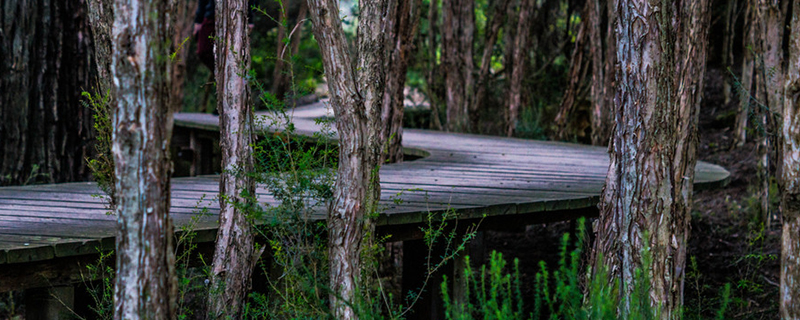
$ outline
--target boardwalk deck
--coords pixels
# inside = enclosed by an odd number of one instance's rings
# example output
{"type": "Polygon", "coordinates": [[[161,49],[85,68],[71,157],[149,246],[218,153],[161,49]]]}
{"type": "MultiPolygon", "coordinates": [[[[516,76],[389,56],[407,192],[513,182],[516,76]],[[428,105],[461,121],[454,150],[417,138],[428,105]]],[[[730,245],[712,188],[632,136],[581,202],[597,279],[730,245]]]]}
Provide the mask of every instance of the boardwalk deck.
{"type": "MultiPolygon", "coordinates": [[[[377,221],[386,233],[401,232],[401,226],[411,226],[423,222],[428,212],[455,208],[463,219],[474,219],[485,215],[517,225],[541,221],[567,220],[591,210],[596,206],[608,166],[607,148],[581,145],[408,129],[404,131],[403,142],[408,152],[424,157],[418,160],[383,166],[380,172],[382,190],[381,203],[385,209],[377,221]]],[[[98,247],[113,247],[115,217],[107,214],[98,189],[94,183],[67,183],[63,184],[7,187],[0,188],[0,265],[32,262],[96,253],[98,247]]],[[[214,198],[218,190],[218,176],[211,175],[173,179],[171,214],[178,226],[188,223],[200,208],[207,207],[210,214],[201,217],[196,228],[205,232],[205,240],[213,240],[218,205],[214,198]]],[[[320,129],[313,119],[331,115],[321,102],[294,110],[294,121],[299,133],[310,134],[320,129]]],[[[696,183],[698,187],[708,187],[725,182],[730,173],[716,165],[701,162],[697,164],[696,183]]],[[[218,130],[217,117],[207,114],[175,114],[176,126],[193,130],[218,130]]],[[[274,200],[264,188],[258,188],[260,200],[268,204],[274,204],[274,200]]],[[[322,211],[313,218],[324,219],[322,211]]]]}

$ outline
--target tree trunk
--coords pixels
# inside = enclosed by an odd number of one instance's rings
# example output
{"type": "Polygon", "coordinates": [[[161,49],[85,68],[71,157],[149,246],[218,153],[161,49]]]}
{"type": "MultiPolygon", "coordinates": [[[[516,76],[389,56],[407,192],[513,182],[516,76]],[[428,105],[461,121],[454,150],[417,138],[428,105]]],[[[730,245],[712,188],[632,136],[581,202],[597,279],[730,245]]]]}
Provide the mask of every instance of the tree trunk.
{"type": "Polygon", "coordinates": [[[469,108],[470,126],[474,132],[479,132],[479,109],[484,106],[491,68],[491,60],[494,50],[494,46],[496,42],[506,14],[509,6],[510,0],[499,0],[494,2],[492,14],[487,22],[487,28],[484,33],[485,37],[484,46],[479,70],[475,86],[475,92],[471,97],[469,104],[469,108]]]}
{"type": "Polygon", "coordinates": [[[431,128],[437,130],[444,130],[439,113],[440,104],[440,100],[437,94],[438,90],[437,81],[437,71],[439,68],[437,62],[437,45],[436,36],[438,32],[438,8],[439,0],[430,0],[428,15],[429,30],[428,39],[429,70],[426,75],[427,89],[431,111],[431,128]]]}
{"type": "Polygon", "coordinates": [[[508,96],[507,132],[507,136],[512,137],[515,129],[518,118],[519,111],[522,106],[522,98],[521,94],[524,71],[527,64],[527,58],[529,51],[528,45],[529,37],[529,32],[531,28],[532,16],[535,4],[533,0],[522,0],[520,7],[518,22],[518,27],[515,35],[511,77],[510,80],[508,96]]]}
{"type": "Polygon", "coordinates": [[[116,270],[114,319],[174,319],[176,312],[177,283],[173,242],[173,227],[169,216],[171,163],[169,157],[169,143],[172,134],[173,120],[168,91],[169,86],[168,45],[155,45],[168,42],[168,2],[163,0],[117,0],[114,4],[115,19],[113,29],[114,35],[112,69],[118,103],[113,116],[113,151],[115,163],[117,201],[116,270]]]}
{"type": "Polygon", "coordinates": [[[287,22],[283,21],[287,19],[287,13],[283,8],[281,11],[281,21],[278,26],[278,40],[275,67],[273,74],[273,86],[272,84],[273,94],[279,99],[284,99],[292,84],[292,80],[290,76],[290,71],[284,70],[287,64],[291,69],[291,58],[297,54],[302,36],[302,26],[307,16],[308,8],[306,1],[301,1],[300,6],[294,27],[289,32],[290,40],[288,46],[291,50],[287,52],[287,43],[283,41],[287,37],[286,30],[287,22]]]}
{"type": "Polygon", "coordinates": [[[246,76],[250,66],[250,48],[247,15],[248,10],[247,0],[216,0],[215,25],[216,29],[215,52],[215,75],[217,83],[217,108],[220,114],[220,141],[222,174],[220,180],[220,208],[219,223],[211,272],[210,292],[207,303],[209,319],[241,318],[244,303],[251,286],[251,274],[260,254],[256,254],[253,226],[247,218],[246,208],[255,204],[255,180],[247,173],[252,172],[254,165],[251,146],[254,141],[252,127],[253,119],[250,104],[250,91],[246,76]]]}
{"type": "MultiPolygon", "coordinates": [[[[570,68],[568,75],[568,86],[562,98],[559,110],[554,120],[557,128],[557,139],[562,140],[567,140],[567,125],[580,89],[583,83],[583,77],[584,71],[589,63],[585,57],[586,42],[590,40],[588,36],[590,34],[599,36],[599,25],[595,27],[595,23],[600,20],[593,16],[596,14],[596,8],[598,0],[588,0],[585,4],[571,57],[570,68]]],[[[602,78],[602,74],[596,74],[597,70],[602,70],[602,63],[596,63],[597,60],[602,61],[602,42],[599,53],[591,51],[588,58],[591,59],[593,70],[593,78],[598,77],[602,78]],[[594,66],[599,65],[599,68],[594,66]]],[[[593,44],[597,40],[591,40],[593,44]]],[[[592,47],[593,51],[597,47],[592,47]]]]}
{"type": "MultiPolygon", "coordinates": [[[[729,70],[733,70],[734,58],[733,51],[733,47],[735,32],[736,21],[738,16],[737,12],[738,0],[727,0],[726,9],[724,17],[725,21],[725,29],[723,34],[722,65],[729,70]]],[[[726,75],[723,82],[723,95],[725,106],[731,101],[732,88],[730,78],[730,77],[726,75]]]]}
{"type": "Polygon", "coordinates": [[[421,0],[403,0],[399,1],[390,1],[390,15],[387,21],[386,44],[388,46],[389,54],[386,65],[385,89],[382,107],[382,136],[386,149],[386,153],[382,155],[381,163],[388,162],[401,162],[403,158],[402,142],[404,106],[404,91],[407,71],[410,58],[413,52],[414,38],[417,32],[421,13],[421,0]]]}
{"type": "Polygon", "coordinates": [[[385,27],[382,17],[386,16],[389,7],[386,0],[361,2],[357,44],[358,49],[357,66],[353,65],[345,36],[340,22],[338,0],[308,0],[314,33],[321,51],[340,141],[339,165],[333,200],[329,207],[328,223],[331,299],[331,309],[335,319],[355,319],[356,315],[351,303],[358,303],[357,293],[362,279],[361,255],[363,244],[370,241],[364,237],[372,234],[373,224],[369,218],[376,208],[380,193],[379,177],[377,167],[381,149],[381,107],[384,93],[385,27]]]}
{"type": "Polygon", "coordinates": [[[88,180],[91,174],[87,168],[85,159],[93,154],[91,143],[93,138],[91,110],[81,105],[81,90],[96,87],[96,71],[92,63],[92,29],[88,22],[86,2],[78,0],[37,0],[33,1],[6,0],[0,7],[0,87],[0,165],[0,185],[15,185],[33,183],[50,183],[88,180]]]}
{"type": "Polygon", "coordinates": [[[468,97],[472,94],[473,86],[473,72],[474,68],[473,57],[473,43],[475,27],[474,6],[474,0],[442,0],[442,13],[443,21],[441,58],[445,75],[446,126],[448,131],[455,132],[469,132],[469,114],[468,97]]]}
{"type": "Polygon", "coordinates": [[[783,191],[781,202],[783,214],[780,295],[780,311],[782,319],[800,319],[800,169],[800,114],[800,5],[793,3],[792,10],[789,49],[789,59],[784,94],[783,123],[783,141],[782,145],[783,163],[782,177],[783,191]]]}
{"type": "Polygon", "coordinates": [[[611,146],[611,163],[600,205],[601,212],[592,265],[595,273],[602,268],[607,268],[611,284],[618,280],[621,303],[619,309],[620,317],[626,318],[633,307],[631,297],[637,287],[646,286],[650,288],[651,306],[660,305],[658,317],[664,319],[677,318],[682,301],[685,258],[696,157],[697,125],[704,73],[709,12],[708,1],[677,2],[681,5],[675,9],[675,2],[656,8],[643,0],[618,0],[616,4],[618,17],[617,31],[617,58],[621,67],[617,71],[618,88],[616,93],[615,120],[617,126],[611,146]],[[636,272],[647,266],[643,262],[643,254],[651,254],[652,261],[645,279],[635,277],[636,272]],[[648,278],[651,283],[641,283],[648,278]]]}
{"type": "Polygon", "coordinates": [[[783,65],[783,31],[785,27],[785,21],[788,1],[776,0],[758,0],[758,7],[759,37],[760,68],[756,79],[761,79],[757,84],[759,100],[764,106],[760,111],[763,128],[763,134],[759,142],[759,162],[762,190],[761,195],[762,211],[767,228],[771,225],[770,190],[770,166],[778,164],[770,159],[780,159],[779,149],[781,137],[773,133],[778,131],[777,120],[783,107],[784,74],[783,65]]]}
{"type": "Polygon", "coordinates": [[[171,5],[171,43],[170,54],[174,54],[171,60],[172,69],[170,73],[171,77],[170,98],[173,110],[180,111],[183,105],[185,81],[186,81],[186,66],[190,51],[190,44],[193,31],[193,26],[194,16],[198,1],[173,1],[171,5]]]}
{"type": "Polygon", "coordinates": [[[748,120],[750,113],[750,105],[753,80],[754,62],[755,37],[756,21],[755,0],[746,0],[745,6],[746,8],[743,41],[743,53],[742,72],[737,91],[739,98],[739,109],[734,130],[734,147],[742,147],[746,141],[746,131],[748,120]]]}
{"type": "Polygon", "coordinates": [[[605,8],[607,23],[607,32],[605,36],[605,49],[600,34],[600,19],[603,8],[599,3],[596,7],[596,15],[597,20],[594,24],[596,28],[589,37],[592,42],[593,62],[596,66],[593,71],[598,77],[593,77],[591,93],[593,104],[591,118],[591,137],[593,145],[607,146],[614,127],[612,120],[612,111],[614,107],[614,97],[616,89],[616,80],[615,76],[617,59],[616,50],[616,37],[615,32],[616,14],[613,1],[609,0],[605,8]],[[600,56],[593,56],[596,52],[600,56]]]}

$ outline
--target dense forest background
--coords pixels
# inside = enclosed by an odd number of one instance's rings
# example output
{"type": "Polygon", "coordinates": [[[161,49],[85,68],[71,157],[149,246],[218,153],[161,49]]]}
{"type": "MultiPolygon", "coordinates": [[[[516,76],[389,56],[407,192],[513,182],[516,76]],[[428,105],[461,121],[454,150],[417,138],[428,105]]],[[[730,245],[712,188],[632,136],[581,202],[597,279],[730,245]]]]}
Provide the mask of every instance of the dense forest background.
{"type": "MultiPolygon", "coordinates": [[[[613,115],[616,61],[614,31],[615,11],[611,2],[596,0],[407,0],[396,12],[397,20],[389,35],[397,49],[387,59],[387,92],[395,92],[404,108],[386,110],[383,116],[409,127],[608,146],[615,126],[613,115]]],[[[783,86],[785,62],[789,49],[791,13],[798,4],[790,0],[772,1],[769,6],[755,0],[712,0],[704,18],[709,24],[698,129],[698,159],[722,165],[731,172],[730,183],[722,189],[697,191],[691,213],[685,296],[686,313],[707,318],[721,308],[720,289],[731,283],[729,317],[757,319],[778,317],[781,221],[780,190],[780,104],[775,92],[783,86]]],[[[89,0],[4,0],[0,22],[0,186],[92,180],[86,160],[96,156],[93,112],[81,93],[97,94],[110,85],[106,70],[109,40],[102,38],[104,24],[96,22],[108,9],[89,0]]],[[[277,2],[261,0],[254,9],[250,69],[254,109],[264,108],[263,99],[303,103],[327,97],[322,57],[308,17],[309,8],[304,1],[277,2]],[[291,64],[275,57],[289,50],[291,64]],[[293,68],[292,79],[287,78],[286,68],[293,68]]],[[[169,35],[176,58],[172,67],[170,92],[177,111],[212,113],[217,103],[212,72],[199,62],[192,32],[197,1],[174,1],[170,12],[177,17],[169,35]]],[[[570,230],[569,223],[527,227],[524,232],[488,232],[486,246],[520,259],[522,283],[533,283],[541,259],[554,266],[559,259],[561,235],[570,230]]],[[[357,47],[359,5],[343,1],[343,27],[351,48],[357,47]]],[[[386,158],[402,162],[401,139],[395,139],[386,158]]],[[[522,292],[529,301],[536,294],[532,285],[522,292]]]]}

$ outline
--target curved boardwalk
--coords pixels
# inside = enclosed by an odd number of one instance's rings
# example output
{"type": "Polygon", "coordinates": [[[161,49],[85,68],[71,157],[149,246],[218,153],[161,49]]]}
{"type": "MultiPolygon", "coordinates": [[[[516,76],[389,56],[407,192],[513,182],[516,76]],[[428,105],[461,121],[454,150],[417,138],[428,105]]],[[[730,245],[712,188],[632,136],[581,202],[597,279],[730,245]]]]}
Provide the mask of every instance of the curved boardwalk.
{"type": "MultiPolygon", "coordinates": [[[[462,219],[474,219],[486,214],[489,222],[514,226],[546,221],[568,220],[580,215],[594,214],[608,166],[607,148],[572,144],[406,129],[402,140],[409,152],[428,156],[414,161],[387,165],[381,168],[382,203],[386,209],[377,222],[385,233],[415,232],[417,224],[424,221],[428,212],[455,208],[462,219]]],[[[0,264],[15,264],[96,253],[98,247],[113,248],[115,217],[107,214],[102,200],[96,196],[100,192],[93,183],[69,183],[63,184],[8,187],[0,188],[0,264]]],[[[178,226],[186,224],[200,207],[208,207],[211,214],[200,219],[196,228],[204,231],[199,238],[205,241],[213,240],[217,208],[214,197],[218,190],[218,175],[173,179],[172,215],[178,226]]],[[[321,102],[294,110],[294,121],[299,133],[308,134],[318,129],[313,119],[329,115],[321,102]]],[[[696,187],[707,187],[726,182],[729,172],[716,165],[700,162],[697,166],[696,187]]],[[[192,130],[217,130],[217,117],[207,114],[176,114],[176,127],[192,130]]],[[[273,201],[265,189],[259,188],[260,200],[269,203],[273,201]]],[[[324,219],[321,211],[315,218],[324,219]]]]}

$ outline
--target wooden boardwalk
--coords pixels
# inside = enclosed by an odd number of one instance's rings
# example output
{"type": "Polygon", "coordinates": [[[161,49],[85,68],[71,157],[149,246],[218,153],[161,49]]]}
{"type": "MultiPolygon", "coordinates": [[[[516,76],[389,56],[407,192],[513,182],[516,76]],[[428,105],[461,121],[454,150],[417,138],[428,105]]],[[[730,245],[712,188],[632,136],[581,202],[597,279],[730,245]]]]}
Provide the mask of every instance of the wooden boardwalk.
{"type": "MultiPolygon", "coordinates": [[[[402,226],[414,226],[424,221],[429,211],[456,209],[462,219],[476,219],[485,214],[495,222],[520,226],[537,222],[566,220],[595,211],[608,166],[607,148],[572,144],[406,129],[402,140],[409,153],[425,156],[419,160],[383,166],[380,172],[382,192],[381,203],[385,209],[377,222],[386,233],[414,232],[402,226]]],[[[107,214],[95,183],[66,183],[62,184],[7,187],[0,188],[0,265],[25,263],[97,253],[97,247],[112,248],[116,217],[107,214]]],[[[213,240],[216,225],[218,176],[211,175],[173,179],[172,204],[171,214],[178,226],[188,223],[201,207],[207,207],[209,214],[199,220],[197,229],[206,232],[200,236],[206,241],[213,240]]],[[[331,115],[321,102],[294,110],[294,122],[300,133],[309,134],[319,129],[313,119],[331,115]]],[[[718,165],[699,162],[695,180],[698,188],[709,187],[725,182],[730,174],[718,165]]],[[[209,114],[176,114],[176,127],[192,130],[218,130],[217,117],[209,114]]],[[[275,203],[266,189],[259,188],[258,193],[262,202],[275,203]]],[[[315,218],[325,219],[321,211],[315,218]]]]}

